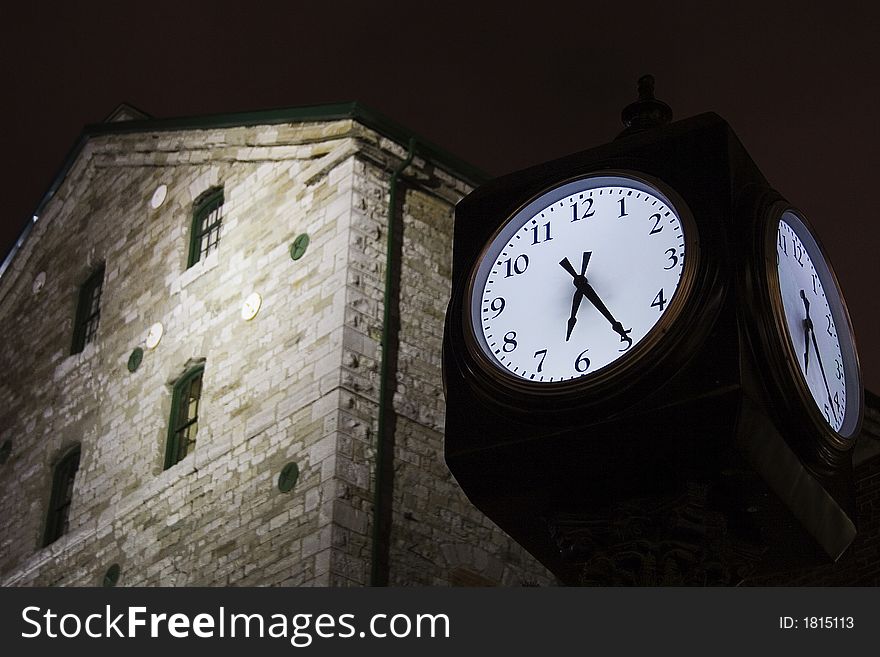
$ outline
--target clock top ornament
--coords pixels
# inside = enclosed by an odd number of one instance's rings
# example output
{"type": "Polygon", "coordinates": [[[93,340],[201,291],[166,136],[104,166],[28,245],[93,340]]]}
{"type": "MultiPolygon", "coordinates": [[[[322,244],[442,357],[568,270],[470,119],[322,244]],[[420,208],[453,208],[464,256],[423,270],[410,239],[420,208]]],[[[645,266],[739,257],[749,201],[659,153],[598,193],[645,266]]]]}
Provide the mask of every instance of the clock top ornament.
{"type": "Polygon", "coordinates": [[[644,75],[638,79],[638,100],[625,107],[621,113],[621,118],[625,126],[625,130],[617,138],[631,135],[641,131],[670,123],[673,117],[672,111],[669,105],[655,98],[654,92],[655,80],[652,75],[644,75]]]}
{"type": "MultiPolygon", "coordinates": [[[[448,466],[471,501],[566,582],[578,583],[583,560],[627,549],[619,534],[598,530],[619,525],[622,516],[656,520],[657,528],[677,526],[673,516],[692,514],[695,490],[708,517],[731,528],[730,554],[766,555],[769,547],[813,542],[835,560],[855,537],[850,451],[861,422],[862,390],[852,329],[835,276],[807,220],[771,188],[728,124],[712,112],[672,123],[672,109],[654,97],[654,79],[644,75],[639,81],[639,99],[622,110],[625,129],[613,142],[488,181],[459,202],[455,211],[452,293],[444,333],[443,365],[447,404],[445,454],[448,466]]],[[[681,539],[657,534],[660,545],[681,539]]],[[[731,578],[743,575],[728,563],[731,578]]]]}

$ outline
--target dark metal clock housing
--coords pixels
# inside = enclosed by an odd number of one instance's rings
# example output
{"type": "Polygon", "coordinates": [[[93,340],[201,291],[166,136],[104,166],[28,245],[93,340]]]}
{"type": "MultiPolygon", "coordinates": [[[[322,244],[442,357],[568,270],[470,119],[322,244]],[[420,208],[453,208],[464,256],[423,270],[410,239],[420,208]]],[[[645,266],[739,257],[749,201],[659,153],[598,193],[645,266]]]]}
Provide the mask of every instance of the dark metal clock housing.
{"type": "MultiPolygon", "coordinates": [[[[725,528],[724,545],[697,545],[700,554],[721,549],[722,573],[735,585],[749,572],[772,567],[775,559],[792,559],[790,545],[806,560],[837,559],[856,536],[849,451],[835,447],[819,429],[790,369],[791,354],[782,355],[778,318],[771,297],[767,244],[754,200],[771,188],[729,126],[718,115],[706,114],[623,137],[611,143],[499,178],[478,188],[457,205],[454,230],[452,294],[446,317],[443,357],[447,409],[444,458],[470,500],[567,583],[578,583],[602,569],[594,559],[616,559],[686,540],[676,534],[677,521],[696,512],[725,528]],[[685,232],[699,236],[699,254],[683,279],[677,307],[627,356],[594,374],[544,387],[505,374],[477,349],[469,317],[476,270],[486,250],[516,213],[550,189],[603,172],[619,172],[654,183],[693,224],[685,232]],[[639,528],[631,537],[624,529],[639,528]]],[[[705,527],[701,536],[707,539],[716,530],[705,527]]]]}

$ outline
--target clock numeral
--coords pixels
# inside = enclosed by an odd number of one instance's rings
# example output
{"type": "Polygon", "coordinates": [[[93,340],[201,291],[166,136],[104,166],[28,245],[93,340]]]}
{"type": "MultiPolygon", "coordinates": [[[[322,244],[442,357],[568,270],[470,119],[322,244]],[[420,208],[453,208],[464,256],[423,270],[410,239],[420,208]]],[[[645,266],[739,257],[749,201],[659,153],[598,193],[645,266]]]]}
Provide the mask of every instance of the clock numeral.
{"type": "Polygon", "coordinates": [[[833,399],[833,401],[836,406],[838,414],[842,415],[842,410],[841,403],[839,399],[839,392],[835,392],[833,399]]]}
{"type": "Polygon", "coordinates": [[[812,278],[813,290],[814,294],[818,294],[817,285],[817,278],[816,274],[811,274],[812,278]]]}
{"type": "Polygon", "coordinates": [[[804,252],[802,246],[797,242],[793,242],[793,255],[795,259],[802,268],[804,266],[803,259],[804,252]]]}
{"type": "Polygon", "coordinates": [[[590,366],[590,359],[585,355],[589,349],[586,349],[579,354],[574,363],[574,367],[577,372],[582,373],[586,372],[590,366]]]}
{"type": "Polygon", "coordinates": [[[826,314],[827,325],[826,330],[829,336],[834,337],[832,330],[832,318],[831,314],[826,314]]]}
{"type": "Polygon", "coordinates": [[[828,403],[824,404],[823,410],[826,420],[830,426],[831,420],[829,412],[829,408],[828,403]]]}
{"type": "Polygon", "coordinates": [[[527,270],[529,263],[528,255],[522,254],[514,260],[510,259],[505,260],[506,270],[505,279],[516,274],[522,274],[527,270]]]}
{"type": "Polygon", "coordinates": [[[837,372],[836,374],[837,378],[839,381],[843,379],[843,375],[844,375],[841,362],[839,359],[835,359],[835,363],[837,368],[837,372]]]}
{"type": "Polygon", "coordinates": [[[676,254],[676,248],[671,248],[664,251],[669,256],[668,258],[671,262],[670,266],[664,267],[664,270],[670,270],[675,267],[678,263],[678,258],[676,254]]]}
{"type": "Polygon", "coordinates": [[[654,298],[653,302],[651,303],[651,307],[657,307],[661,313],[664,309],[667,301],[664,297],[663,290],[662,287],[654,298]]]}
{"type": "Polygon", "coordinates": [[[650,216],[648,220],[654,220],[654,225],[652,229],[649,234],[653,235],[661,232],[663,228],[661,224],[661,216],[659,213],[650,216]]]}
{"type": "Polygon", "coordinates": [[[542,372],[543,364],[547,353],[547,349],[543,349],[535,352],[533,357],[537,358],[540,354],[542,355],[537,367],[537,371],[538,373],[542,372]]]}
{"type": "Polygon", "coordinates": [[[621,218],[625,216],[627,216],[627,212],[625,210],[625,197],[620,199],[619,198],[620,209],[620,213],[619,218],[621,218]]]}
{"type": "Polygon", "coordinates": [[[495,311],[497,313],[491,318],[493,319],[499,316],[504,310],[506,303],[503,297],[498,297],[493,299],[490,305],[491,310],[495,311]]]}
{"type": "Polygon", "coordinates": [[[511,331],[506,333],[504,337],[504,344],[502,348],[503,352],[509,353],[515,350],[517,346],[516,337],[516,331],[511,331]]]}
{"type": "Polygon", "coordinates": [[[587,205],[582,215],[578,217],[578,203],[574,202],[572,206],[573,216],[571,222],[579,221],[581,219],[590,217],[594,215],[596,211],[591,210],[593,203],[593,198],[588,198],[583,201],[588,204],[587,205]]]}
{"type": "Polygon", "coordinates": [[[778,243],[782,250],[785,255],[788,255],[787,248],[787,241],[785,236],[781,232],[779,235],[779,241],[778,243]]]}
{"type": "Polygon", "coordinates": [[[550,222],[543,225],[544,231],[544,237],[542,240],[539,235],[539,230],[540,226],[535,225],[532,229],[533,235],[533,245],[552,240],[551,233],[550,222]]]}

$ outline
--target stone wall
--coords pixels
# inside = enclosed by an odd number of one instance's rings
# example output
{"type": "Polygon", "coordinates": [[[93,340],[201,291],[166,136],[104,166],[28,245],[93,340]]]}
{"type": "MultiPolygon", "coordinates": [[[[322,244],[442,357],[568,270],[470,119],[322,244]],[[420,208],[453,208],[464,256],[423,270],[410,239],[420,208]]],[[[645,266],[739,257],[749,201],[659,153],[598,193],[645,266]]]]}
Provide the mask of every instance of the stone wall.
{"type": "MultiPolygon", "coordinates": [[[[405,155],[403,148],[354,122],[345,121],[104,136],[89,140],[0,283],[0,320],[9,328],[0,347],[0,442],[12,440],[12,452],[0,471],[0,582],[6,585],[96,585],[113,562],[121,566],[120,585],[363,585],[369,581],[389,174],[405,155]],[[196,446],[179,464],[163,470],[173,382],[201,358],[206,366],[196,446]],[[68,533],[47,547],[41,546],[54,462],[71,444],[82,443],[68,533]],[[193,200],[216,185],[224,187],[223,228],[218,250],[186,269],[193,200]],[[78,354],[69,355],[78,287],[101,262],[106,266],[97,339],[78,354]],[[275,485],[281,468],[290,460],[299,464],[299,481],[289,494],[275,485]],[[241,319],[241,303],[254,290],[262,296],[262,309],[251,322],[241,319]],[[155,350],[144,348],[146,331],[155,321],[164,324],[164,337],[155,350]],[[305,257],[293,261],[288,247],[301,232],[312,238],[305,257]],[[130,352],[144,346],[143,364],[133,373],[126,368],[130,352]],[[155,210],[149,200],[162,183],[168,187],[167,200],[155,210]],[[35,294],[32,284],[40,271],[46,274],[46,285],[35,294]]],[[[395,368],[396,455],[390,581],[395,584],[447,584],[466,571],[498,584],[550,582],[548,574],[465,500],[442,461],[443,404],[439,349],[448,294],[453,203],[468,190],[461,181],[417,158],[404,176],[399,355],[395,368]]]]}

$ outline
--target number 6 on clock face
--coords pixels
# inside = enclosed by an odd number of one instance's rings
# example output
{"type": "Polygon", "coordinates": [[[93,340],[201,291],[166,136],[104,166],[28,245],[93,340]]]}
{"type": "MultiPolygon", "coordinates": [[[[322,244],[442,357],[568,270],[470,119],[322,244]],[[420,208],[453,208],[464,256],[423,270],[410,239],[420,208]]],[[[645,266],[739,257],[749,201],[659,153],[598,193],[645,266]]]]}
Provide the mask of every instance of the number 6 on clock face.
{"type": "Polygon", "coordinates": [[[619,362],[623,363],[662,325],[667,327],[681,307],[689,261],[696,256],[696,231],[685,206],[670,189],[637,173],[607,172],[568,181],[544,191],[509,218],[487,244],[473,270],[466,300],[466,324],[479,362],[502,378],[532,385],[548,387],[576,379],[585,379],[619,362]]]}

